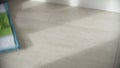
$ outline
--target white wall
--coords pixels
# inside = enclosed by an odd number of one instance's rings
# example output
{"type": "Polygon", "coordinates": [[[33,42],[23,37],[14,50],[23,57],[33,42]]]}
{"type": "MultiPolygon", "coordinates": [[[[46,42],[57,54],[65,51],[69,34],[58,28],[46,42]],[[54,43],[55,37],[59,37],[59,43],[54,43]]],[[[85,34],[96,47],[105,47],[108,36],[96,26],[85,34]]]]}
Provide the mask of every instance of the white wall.
{"type": "Polygon", "coordinates": [[[46,0],[47,2],[56,3],[70,5],[75,6],[79,6],[82,7],[80,6],[89,8],[100,9],[110,11],[116,12],[120,12],[120,0],[46,0]]]}

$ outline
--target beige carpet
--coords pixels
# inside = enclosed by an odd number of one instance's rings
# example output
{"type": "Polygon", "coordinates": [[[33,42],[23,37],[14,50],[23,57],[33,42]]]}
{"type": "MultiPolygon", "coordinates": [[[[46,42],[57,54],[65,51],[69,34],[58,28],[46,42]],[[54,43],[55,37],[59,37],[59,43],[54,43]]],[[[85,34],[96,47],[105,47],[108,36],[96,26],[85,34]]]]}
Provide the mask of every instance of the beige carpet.
{"type": "Polygon", "coordinates": [[[120,15],[119,13],[115,13],[98,10],[83,8],[78,8],[60,5],[52,4],[48,4],[42,3],[38,1],[26,0],[10,0],[10,6],[12,13],[13,18],[21,44],[23,47],[22,49],[18,51],[0,55],[0,68],[115,68],[116,63],[117,63],[115,58],[119,58],[116,55],[117,50],[119,45],[120,19],[120,15]]]}

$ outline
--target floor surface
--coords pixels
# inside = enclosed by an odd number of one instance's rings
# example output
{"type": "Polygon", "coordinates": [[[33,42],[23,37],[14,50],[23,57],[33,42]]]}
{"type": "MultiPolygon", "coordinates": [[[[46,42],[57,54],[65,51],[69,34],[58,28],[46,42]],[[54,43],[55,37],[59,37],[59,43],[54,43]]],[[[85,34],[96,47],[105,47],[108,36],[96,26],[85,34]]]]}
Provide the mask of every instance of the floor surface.
{"type": "Polygon", "coordinates": [[[98,10],[83,8],[78,8],[61,5],[52,4],[42,3],[38,1],[28,0],[10,0],[10,5],[11,11],[16,29],[20,40],[20,42],[23,47],[22,49],[17,51],[18,52],[13,52],[0,55],[0,68],[117,68],[117,64],[120,62],[117,62],[119,54],[118,55],[120,32],[120,13],[115,13],[98,10]]]}

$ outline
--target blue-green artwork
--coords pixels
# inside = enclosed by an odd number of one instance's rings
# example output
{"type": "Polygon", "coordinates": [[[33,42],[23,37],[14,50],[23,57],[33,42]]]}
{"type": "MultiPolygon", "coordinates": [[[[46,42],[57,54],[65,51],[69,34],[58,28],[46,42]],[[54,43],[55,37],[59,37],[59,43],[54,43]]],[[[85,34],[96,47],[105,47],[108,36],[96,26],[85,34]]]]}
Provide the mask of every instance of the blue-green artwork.
{"type": "Polygon", "coordinates": [[[8,3],[7,2],[3,2],[3,0],[1,0],[0,3],[0,52],[7,52],[13,50],[15,50],[19,48],[19,44],[17,36],[15,30],[13,22],[12,23],[12,18],[11,18],[8,6],[8,3]]]}

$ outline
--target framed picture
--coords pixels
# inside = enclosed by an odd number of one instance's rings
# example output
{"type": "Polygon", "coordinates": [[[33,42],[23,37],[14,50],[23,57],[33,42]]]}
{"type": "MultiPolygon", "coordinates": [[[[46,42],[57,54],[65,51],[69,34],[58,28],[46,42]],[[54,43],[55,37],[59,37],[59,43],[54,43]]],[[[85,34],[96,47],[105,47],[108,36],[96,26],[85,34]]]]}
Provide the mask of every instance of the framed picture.
{"type": "Polygon", "coordinates": [[[8,3],[8,2],[3,1],[5,0],[0,0],[0,52],[6,52],[7,51],[19,49],[19,44],[18,40],[14,26],[11,15],[10,14],[8,3]]]}

